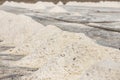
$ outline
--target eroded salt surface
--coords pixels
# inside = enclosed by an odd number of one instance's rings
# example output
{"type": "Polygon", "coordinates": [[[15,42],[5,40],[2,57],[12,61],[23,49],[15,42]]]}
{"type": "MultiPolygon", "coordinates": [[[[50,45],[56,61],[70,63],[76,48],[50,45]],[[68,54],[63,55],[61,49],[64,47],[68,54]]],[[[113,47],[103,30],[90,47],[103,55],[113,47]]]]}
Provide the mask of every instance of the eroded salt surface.
{"type": "Polygon", "coordinates": [[[24,15],[18,15],[2,11],[0,11],[0,21],[1,19],[0,24],[0,39],[5,41],[3,43],[3,44],[16,46],[17,45],[21,45],[24,41],[30,37],[35,35],[38,31],[44,27],[42,24],[38,23],[29,17],[28,17],[24,15]]]}

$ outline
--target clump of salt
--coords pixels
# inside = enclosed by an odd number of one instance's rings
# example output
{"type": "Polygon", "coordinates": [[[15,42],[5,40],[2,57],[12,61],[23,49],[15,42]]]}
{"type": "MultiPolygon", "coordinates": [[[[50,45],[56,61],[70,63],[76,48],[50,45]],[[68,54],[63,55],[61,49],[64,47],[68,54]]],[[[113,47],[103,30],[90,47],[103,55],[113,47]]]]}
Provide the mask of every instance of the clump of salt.
{"type": "Polygon", "coordinates": [[[51,7],[55,6],[55,4],[51,2],[43,2],[39,1],[36,3],[34,4],[40,5],[44,5],[46,7],[51,7]]]}

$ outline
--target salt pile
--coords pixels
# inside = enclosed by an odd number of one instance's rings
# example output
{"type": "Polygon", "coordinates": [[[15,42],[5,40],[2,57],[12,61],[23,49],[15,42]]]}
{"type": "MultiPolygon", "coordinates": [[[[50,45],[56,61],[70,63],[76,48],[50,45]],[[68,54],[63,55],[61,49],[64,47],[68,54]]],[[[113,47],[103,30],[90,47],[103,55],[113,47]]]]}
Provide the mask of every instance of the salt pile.
{"type": "Polygon", "coordinates": [[[30,18],[31,17],[28,17],[24,15],[18,15],[2,11],[0,11],[0,20],[1,18],[0,25],[0,29],[1,27],[0,32],[0,39],[5,41],[2,43],[9,45],[14,45],[12,46],[20,45],[26,40],[30,37],[34,35],[38,32],[40,32],[38,31],[44,27],[42,24],[38,23],[30,18]]]}
{"type": "Polygon", "coordinates": [[[60,6],[63,5],[64,5],[63,2],[60,1],[56,4],[60,6]]]}
{"type": "MultiPolygon", "coordinates": [[[[31,75],[26,77],[22,77],[22,79],[20,80],[47,80],[45,79],[54,80],[75,80],[77,79],[86,71],[93,65],[103,60],[108,59],[114,60],[116,62],[118,61],[119,64],[120,60],[120,55],[119,55],[120,51],[118,50],[105,47],[103,47],[95,43],[90,39],[84,35],[80,33],[74,33],[62,31],[59,36],[59,38],[55,38],[56,43],[52,42],[52,46],[53,48],[52,50],[51,47],[45,47],[47,48],[46,51],[40,51],[37,53],[33,53],[20,60],[12,64],[18,64],[19,66],[24,65],[25,67],[25,63],[27,67],[37,67],[40,69],[31,75]],[[116,56],[119,56],[119,57],[116,58],[116,56]],[[112,54],[113,52],[114,54],[114,55],[112,54]],[[47,51],[50,50],[52,51],[47,51]],[[32,61],[31,59],[32,57],[32,61]]],[[[120,74],[119,70],[118,73],[119,74],[120,74]]],[[[53,40],[55,39],[53,38],[52,38],[53,40]]],[[[50,41],[49,39],[48,43],[50,41]]],[[[39,49],[41,50],[40,47],[39,49]]],[[[37,49],[36,51],[38,51],[37,49]]],[[[112,79],[111,77],[110,79],[112,79]]],[[[53,30],[54,32],[54,29],[53,30]]]]}
{"type": "MultiPolygon", "coordinates": [[[[30,80],[30,79],[34,80],[38,80],[42,79],[43,80],[47,79],[52,80],[61,80],[59,79],[65,80],[69,80],[78,79],[82,73],[83,73],[89,68],[93,65],[102,60],[104,60],[108,58],[110,58],[113,60],[117,59],[117,61],[120,61],[120,59],[115,57],[118,56],[120,57],[120,55],[116,55],[120,53],[120,51],[118,50],[105,47],[103,47],[95,43],[90,39],[83,34],[81,33],[77,33],[67,32],[63,31],[58,28],[54,26],[48,26],[42,33],[42,31],[38,34],[34,36],[33,40],[29,41],[29,44],[31,44],[33,52],[29,52],[30,54],[18,61],[12,63],[11,65],[23,67],[38,68],[40,69],[31,75],[31,76],[24,77],[23,76],[21,80],[30,80]],[[45,35],[43,37],[42,34],[43,34],[45,35]],[[45,33],[49,33],[48,34],[44,34],[45,33]],[[114,55],[112,54],[110,53],[114,53],[114,55]]],[[[27,49],[31,48],[27,46],[26,48],[24,46],[24,49],[27,49]]]]}
{"type": "MultiPolygon", "coordinates": [[[[55,42],[56,40],[57,38],[58,40],[61,32],[61,30],[57,28],[54,27],[56,26],[53,26],[49,25],[49,26],[42,28],[43,29],[38,31],[40,32],[37,32],[34,36],[28,37],[30,38],[26,40],[26,42],[21,45],[17,46],[15,46],[17,47],[13,49],[6,52],[8,52],[14,54],[18,54],[23,55],[24,54],[25,55],[34,53],[38,53],[44,51],[42,52],[46,51],[50,51],[51,50],[52,51],[51,49],[54,49],[54,48],[51,47],[54,47],[53,43],[51,42],[57,43],[55,42]],[[50,49],[46,49],[50,47],[50,48],[52,48],[50,49]],[[54,38],[55,40],[53,40],[54,38]]],[[[31,59],[32,61],[32,58],[31,59]]]]}
{"type": "MultiPolygon", "coordinates": [[[[28,3],[20,2],[20,3],[12,1],[8,1],[4,2],[5,3],[1,6],[8,6],[15,7],[24,8],[32,10],[45,10],[50,7],[55,7],[56,5],[54,3],[50,2],[43,2],[39,1],[33,4],[34,3],[28,3]]],[[[63,5],[63,3],[61,1],[57,4],[59,5],[63,5]]]]}
{"type": "Polygon", "coordinates": [[[54,7],[56,5],[54,3],[50,2],[43,2],[39,1],[36,3],[34,4],[40,5],[44,5],[46,7],[54,7]]]}
{"type": "Polygon", "coordinates": [[[61,7],[56,5],[56,6],[49,10],[50,13],[67,13],[68,11],[61,7]]]}
{"type": "MultiPolygon", "coordinates": [[[[120,78],[120,63],[114,62],[116,61],[110,60],[111,59],[101,61],[92,65],[93,66],[88,67],[88,69],[83,71],[83,72],[74,73],[66,70],[66,68],[63,68],[65,63],[62,57],[58,57],[60,58],[53,58],[51,61],[50,60],[48,64],[46,64],[43,66],[37,71],[30,76],[24,77],[23,76],[21,80],[47,80],[45,79],[52,80],[93,80],[91,79],[96,80],[119,80],[120,78]],[[57,59],[57,61],[55,60],[57,59]],[[62,64],[64,65],[61,65],[62,64]]],[[[71,68],[72,70],[72,67],[71,68]]]]}
{"type": "Polygon", "coordinates": [[[32,10],[45,10],[46,8],[46,4],[41,3],[43,2],[38,2],[34,4],[30,3],[22,3],[24,2],[19,3],[11,1],[12,2],[7,1],[1,6],[10,6],[15,7],[24,8],[32,10]]]}

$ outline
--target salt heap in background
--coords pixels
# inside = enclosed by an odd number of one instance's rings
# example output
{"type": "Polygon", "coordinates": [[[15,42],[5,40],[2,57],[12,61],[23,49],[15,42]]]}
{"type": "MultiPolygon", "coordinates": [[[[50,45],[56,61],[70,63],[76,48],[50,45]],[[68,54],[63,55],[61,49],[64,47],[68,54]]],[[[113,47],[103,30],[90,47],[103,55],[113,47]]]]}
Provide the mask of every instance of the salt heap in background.
{"type": "Polygon", "coordinates": [[[0,29],[1,27],[0,32],[0,40],[4,40],[3,44],[15,46],[20,45],[26,40],[30,37],[35,35],[40,30],[44,27],[42,24],[38,23],[29,17],[28,17],[24,15],[18,15],[2,11],[0,11],[0,20],[1,18],[0,25],[0,29]]]}
{"type": "Polygon", "coordinates": [[[60,1],[56,4],[59,6],[65,5],[63,3],[63,2],[60,1]]]}
{"type": "Polygon", "coordinates": [[[68,11],[61,7],[56,5],[56,6],[49,10],[50,13],[67,13],[68,11]]]}
{"type": "Polygon", "coordinates": [[[54,7],[56,5],[54,3],[50,2],[45,2],[39,1],[34,4],[35,5],[40,5],[38,6],[42,5],[46,7],[54,7]]]}
{"type": "Polygon", "coordinates": [[[11,1],[12,2],[7,1],[1,6],[9,6],[14,7],[25,8],[31,10],[45,10],[46,8],[46,7],[50,6],[54,6],[54,4],[50,3],[38,2],[34,4],[30,3],[22,3],[24,2],[19,3],[11,1]]]}

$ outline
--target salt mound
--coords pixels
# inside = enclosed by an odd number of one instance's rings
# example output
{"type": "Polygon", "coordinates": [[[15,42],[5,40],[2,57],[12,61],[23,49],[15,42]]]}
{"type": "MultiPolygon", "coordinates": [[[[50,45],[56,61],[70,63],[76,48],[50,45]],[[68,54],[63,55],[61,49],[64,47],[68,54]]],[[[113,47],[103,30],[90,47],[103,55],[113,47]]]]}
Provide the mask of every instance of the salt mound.
{"type": "Polygon", "coordinates": [[[35,9],[39,10],[43,10],[46,9],[46,5],[41,3],[42,2],[38,2],[34,4],[30,3],[22,3],[24,2],[19,3],[11,1],[12,2],[7,1],[1,6],[8,6],[17,7],[24,8],[32,10],[37,10],[35,9]]]}
{"type": "Polygon", "coordinates": [[[38,32],[44,27],[42,24],[38,23],[30,18],[31,17],[28,17],[24,15],[18,15],[2,11],[0,11],[0,20],[1,18],[0,25],[0,29],[1,27],[0,32],[0,36],[1,40],[5,40],[4,41],[3,43],[9,45],[18,46],[16,45],[21,45],[26,40],[32,36],[33,36],[38,32]]]}
{"type": "Polygon", "coordinates": [[[53,8],[49,10],[49,12],[54,13],[67,13],[68,11],[63,8],[59,6],[57,6],[53,7],[53,8]]]}
{"type": "MultiPolygon", "coordinates": [[[[42,64],[42,65],[39,70],[32,74],[33,75],[27,76],[23,76],[21,80],[47,80],[45,79],[52,80],[88,80],[93,79],[98,80],[99,74],[93,73],[93,75],[92,75],[94,78],[89,77],[88,79],[84,78],[80,79],[80,76],[86,72],[85,76],[87,74],[87,70],[93,66],[95,64],[103,60],[109,59],[109,58],[115,62],[114,64],[111,60],[109,63],[107,62],[103,64],[100,64],[97,69],[101,72],[101,75],[99,80],[106,80],[105,77],[109,76],[109,79],[112,80],[115,78],[115,80],[119,80],[119,77],[117,77],[120,73],[120,69],[119,62],[115,61],[109,54],[108,50],[112,50],[110,52],[112,51],[117,54],[116,55],[120,53],[120,51],[108,48],[103,47],[96,44],[92,42],[92,44],[88,42],[83,38],[88,38],[81,34],[81,37],[79,34],[79,36],[81,40],[71,42],[70,44],[63,48],[62,48],[61,52],[57,51],[59,52],[55,55],[53,56],[49,56],[49,57],[45,59],[48,59],[47,63],[42,64]],[[104,71],[108,71],[110,66],[111,67],[112,67],[111,73],[107,72],[107,73],[104,71]],[[103,76],[105,78],[100,78],[103,76]],[[82,39],[84,40],[86,41],[82,41],[82,39]],[[118,72],[118,75],[114,75],[117,74],[118,72]],[[93,76],[96,75],[95,77],[93,76]],[[105,65],[105,69],[104,67],[105,65]],[[110,76],[111,74],[111,78],[110,76]],[[79,41],[81,42],[78,42],[79,41]],[[103,73],[105,74],[102,74],[103,73]],[[106,75],[107,74],[109,75],[106,75]],[[104,76],[105,75],[107,76],[104,76]]],[[[41,60],[43,59],[40,56],[41,60]]],[[[118,60],[120,61],[120,57],[118,60]]],[[[92,68],[96,70],[96,68],[92,68]]],[[[65,46],[64,44],[63,46],[65,46]]],[[[34,59],[36,59],[35,57],[34,59]]],[[[75,41],[75,38],[74,39],[75,41]]]]}
{"type": "Polygon", "coordinates": [[[9,63],[7,63],[13,66],[26,67],[35,68],[39,68],[39,70],[29,76],[25,76],[20,79],[23,80],[47,80],[45,79],[54,80],[75,80],[77,79],[93,65],[99,62],[100,61],[110,58],[116,62],[119,61],[120,63],[120,54],[119,56],[120,51],[115,49],[104,47],[97,44],[83,34],[81,33],[75,33],[63,31],[58,28],[55,26],[50,25],[46,27],[45,27],[33,36],[31,37],[24,43],[17,48],[19,54],[20,50],[22,49],[22,51],[29,53],[28,55],[21,59],[21,60],[9,63]]]}
{"type": "MultiPolygon", "coordinates": [[[[20,45],[15,48],[11,50],[7,51],[7,53],[17,54],[18,56],[18,54],[22,55],[26,55],[29,54],[42,52],[42,49],[44,53],[45,52],[46,48],[48,52],[50,50],[48,49],[47,48],[55,49],[51,47],[54,47],[52,43],[54,43],[56,39],[58,39],[60,35],[60,33],[63,31],[61,30],[60,29],[55,27],[55,26],[50,25],[48,26],[43,28],[33,36],[29,37],[30,38],[26,40],[26,42],[21,45],[20,45]]],[[[31,59],[32,61],[32,58],[31,59]]]]}
{"type": "Polygon", "coordinates": [[[116,62],[112,60],[108,59],[109,60],[105,60],[98,63],[89,68],[86,72],[82,75],[81,76],[78,80],[120,80],[120,63],[116,62]]]}
{"type": "MultiPolygon", "coordinates": [[[[98,49],[87,49],[83,48],[78,52],[70,52],[72,51],[65,53],[66,52],[61,53],[56,56],[56,55],[50,58],[51,57],[46,58],[48,59],[48,62],[46,63],[44,63],[44,65],[40,67],[40,69],[31,75],[29,76],[25,76],[20,80],[47,80],[45,79],[54,80],[88,80],[92,79],[97,80],[108,80],[106,79],[114,80],[118,80],[120,79],[119,74],[120,76],[120,66],[119,62],[113,61],[112,60],[114,59],[109,60],[108,62],[104,61],[105,60],[111,58],[107,53],[107,49],[105,50],[102,48],[98,48],[101,50],[95,51],[98,49]],[[103,59],[104,62],[102,62],[103,59]],[[100,61],[101,63],[98,62],[100,61]],[[87,75],[88,77],[85,76],[87,75]],[[90,67],[90,71],[89,69],[90,67]],[[96,66],[93,66],[94,65],[96,66]]],[[[67,48],[66,51],[69,51],[70,49],[71,48],[67,48]]],[[[89,47],[87,46],[86,48],[91,48],[89,47]]],[[[72,47],[75,51],[76,49],[72,47]]],[[[95,45],[94,48],[96,47],[95,45]]],[[[84,45],[83,47],[85,47],[84,45]]],[[[94,47],[90,47],[92,48],[94,47]]],[[[115,51],[114,53],[116,53],[115,51]]]]}
{"type": "MultiPolygon", "coordinates": [[[[40,34],[35,35],[37,36],[33,36],[36,37],[31,39],[34,39],[30,41],[31,46],[33,46],[33,48],[31,48],[35,51],[29,53],[29,55],[18,61],[12,63],[11,65],[13,65],[23,67],[40,68],[39,70],[29,77],[26,78],[28,79],[23,78],[23,80],[30,80],[30,79],[34,80],[38,80],[42,79],[44,80],[50,78],[50,80],[61,80],[59,79],[66,80],[71,80],[76,79],[86,70],[91,66],[96,63],[100,61],[108,58],[111,57],[110,53],[115,53],[116,56],[119,56],[116,54],[120,53],[120,51],[119,50],[115,50],[113,49],[100,46],[95,43],[90,39],[83,34],[81,33],[75,33],[63,31],[58,28],[54,26],[50,27],[51,26],[47,27],[46,26],[46,30],[42,30],[44,31],[40,34]],[[42,36],[40,35],[44,34],[44,36],[42,36]],[[45,38],[45,37],[49,37],[49,38],[45,38]],[[48,33],[46,34],[43,33],[48,33]],[[42,39],[42,43],[41,41],[42,39]],[[49,33],[49,36],[48,35],[49,33]],[[42,76],[39,76],[40,75],[42,76]]],[[[27,48],[28,47],[24,48],[29,50],[29,47],[27,48]]],[[[113,58],[115,58],[114,56],[113,58]]]]}
{"type": "Polygon", "coordinates": [[[64,63],[65,65],[63,58],[65,57],[58,57],[60,58],[57,57],[55,58],[51,59],[53,60],[48,61],[48,63],[47,63],[43,66],[37,71],[33,74],[31,76],[23,77],[22,76],[21,80],[48,80],[46,79],[51,80],[64,80],[64,76],[68,76],[65,74],[69,73],[62,67],[64,67],[64,63]]]}
{"type": "Polygon", "coordinates": [[[55,4],[51,2],[43,2],[39,1],[36,3],[34,4],[40,5],[44,5],[46,7],[51,7],[55,6],[55,4]]]}
{"type": "Polygon", "coordinates": [[[59,6],[64,5],[63,2],[59,1],[57,4],[57,5],[61,5],[59,6]]]}

